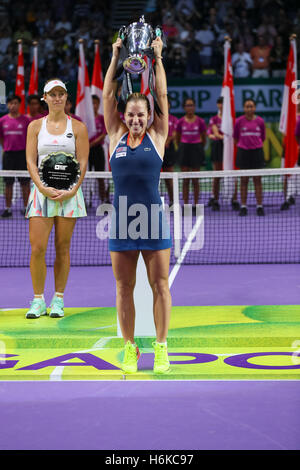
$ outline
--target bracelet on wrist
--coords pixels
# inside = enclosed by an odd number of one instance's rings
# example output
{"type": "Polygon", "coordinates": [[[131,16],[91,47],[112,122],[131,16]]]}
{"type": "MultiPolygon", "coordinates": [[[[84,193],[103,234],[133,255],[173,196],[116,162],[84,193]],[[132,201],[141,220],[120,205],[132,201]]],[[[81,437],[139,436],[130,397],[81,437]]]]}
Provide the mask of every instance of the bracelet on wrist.
{"type": "Polygon", "coordinates": [[[163,57],[161,56],[156,56],[155,59],[163,59],[163,57]]]}

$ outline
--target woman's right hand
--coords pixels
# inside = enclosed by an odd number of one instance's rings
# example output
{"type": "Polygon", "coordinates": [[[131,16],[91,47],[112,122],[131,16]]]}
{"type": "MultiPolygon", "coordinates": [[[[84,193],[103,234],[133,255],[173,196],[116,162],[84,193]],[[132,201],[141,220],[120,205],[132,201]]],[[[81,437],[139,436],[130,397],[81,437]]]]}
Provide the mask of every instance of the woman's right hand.
{"type": "Polygon", "coordinates": [[[39,189],[40,192],[46,197],[50,199],[57,197],[59,195],[59,191],[54,188],[51,187],[41,186],[39,189]]]}
{"type": "Polygon", "coordinates": [[[115,42],[112,46],[113,52],[113,57],[119,58],[120,51],[122,47],[123,44],[122,39],[118,37],[116,41],[115,42]]]}

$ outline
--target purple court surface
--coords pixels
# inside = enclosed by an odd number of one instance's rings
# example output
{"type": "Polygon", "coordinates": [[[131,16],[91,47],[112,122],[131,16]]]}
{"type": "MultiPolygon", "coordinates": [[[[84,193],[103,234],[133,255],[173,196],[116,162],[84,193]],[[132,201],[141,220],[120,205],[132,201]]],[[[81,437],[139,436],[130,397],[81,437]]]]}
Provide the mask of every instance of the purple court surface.
{"type": "MultiPolygon", "coordinates": [[[[185,265],[180,268],[171,289],[173,305],[296,305],[300,304],[300,270],[298,264],[268,265],[185,265]]],[[[106,267],[71,267],[65,298],[65,305],[71,307],[115,307],[115,284],[111,267],[106,267]]],[[[32,288],[29,268],[0,268],[0,283],[2,293],[0,297],[0,308],[27,308],[32,297],[32,288]]],[[[45,293],[47,299],[53,295],[53,268],[49,267],[48,272],[45,293]]]]}
{"type": "MultiPolygon", "coordinates": [[[[0,382],[0,449],[33,449],[38,450],[57,449],[174,450],[178,449],[187,450],[294,450],[300,448],[300,385],[298,381],[220,381],[148,381],[54,382],[0,382]]],[[[299,266],[295,264],[284,265],[181,266],[171,289],[174,305],[298,305],[300,296],[299,266]]],[[[69,307],[109,307],[115,305],[115,285],[111,267],[71,267],[65,302],[69,307]]],[[[29,268],[12,269],[3,267],[0,271],[1,299],[0,308],[26,308],[32,296],[32,291],[29,268]]],[[[53,268],[49,268],[45,293],[48,298],[53,293],[53,268]]]]}
{"type": "Polygon", "coordinates": [[[278,450],[299,449],[300,437],[299,414],[300,401],[299,386],[298,382],[228,382],[224,381],[144,383],[140,382],[99,382],[24,382],[20,383],[0,382],[1,412],[0,449],[69,450],[113,449],[118,450],[237,450],[278,450]]]}

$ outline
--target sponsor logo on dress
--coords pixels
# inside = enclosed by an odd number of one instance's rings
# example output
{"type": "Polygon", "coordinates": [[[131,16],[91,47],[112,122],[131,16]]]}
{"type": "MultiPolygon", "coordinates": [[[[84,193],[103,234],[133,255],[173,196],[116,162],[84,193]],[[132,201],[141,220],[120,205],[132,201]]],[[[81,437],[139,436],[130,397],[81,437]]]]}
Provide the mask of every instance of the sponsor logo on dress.
{"type": "Polygon", "coordinates": [[[127,153],[127,148],[126,146],[124,147],[118,147],[116,150],[116,158],[123,157],[125,157],[127,153]]]}

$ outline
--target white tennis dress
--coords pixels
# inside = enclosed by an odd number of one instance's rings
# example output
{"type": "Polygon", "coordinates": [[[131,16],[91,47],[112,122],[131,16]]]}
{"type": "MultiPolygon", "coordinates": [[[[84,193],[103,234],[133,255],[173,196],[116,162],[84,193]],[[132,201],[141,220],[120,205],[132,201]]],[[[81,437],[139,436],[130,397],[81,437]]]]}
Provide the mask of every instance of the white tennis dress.
{"type": "MultiPolygon", "coordinates": [[[[43,195],[33,183],[32,186],[28,202],[25,217],[27,218],[39,216],[42,217],[53,217],[57,216],[78,218],[86,216],[86,209],[81,187],[78,190],[74,196],[61,202],[51,200],[43,195]]],[[[75,156],[76,150],[75,143],[75,139],[72,126],[72,120],[70,116],[67,116],[67,124],[65,132],[59,135],[54,135],[49,133],[46,126],[47,120],[47,115],[43,119],[41,128],[38,137],[38,165],[39,167],[43,159],[50,153],[61,151],[75,156]]]]}

